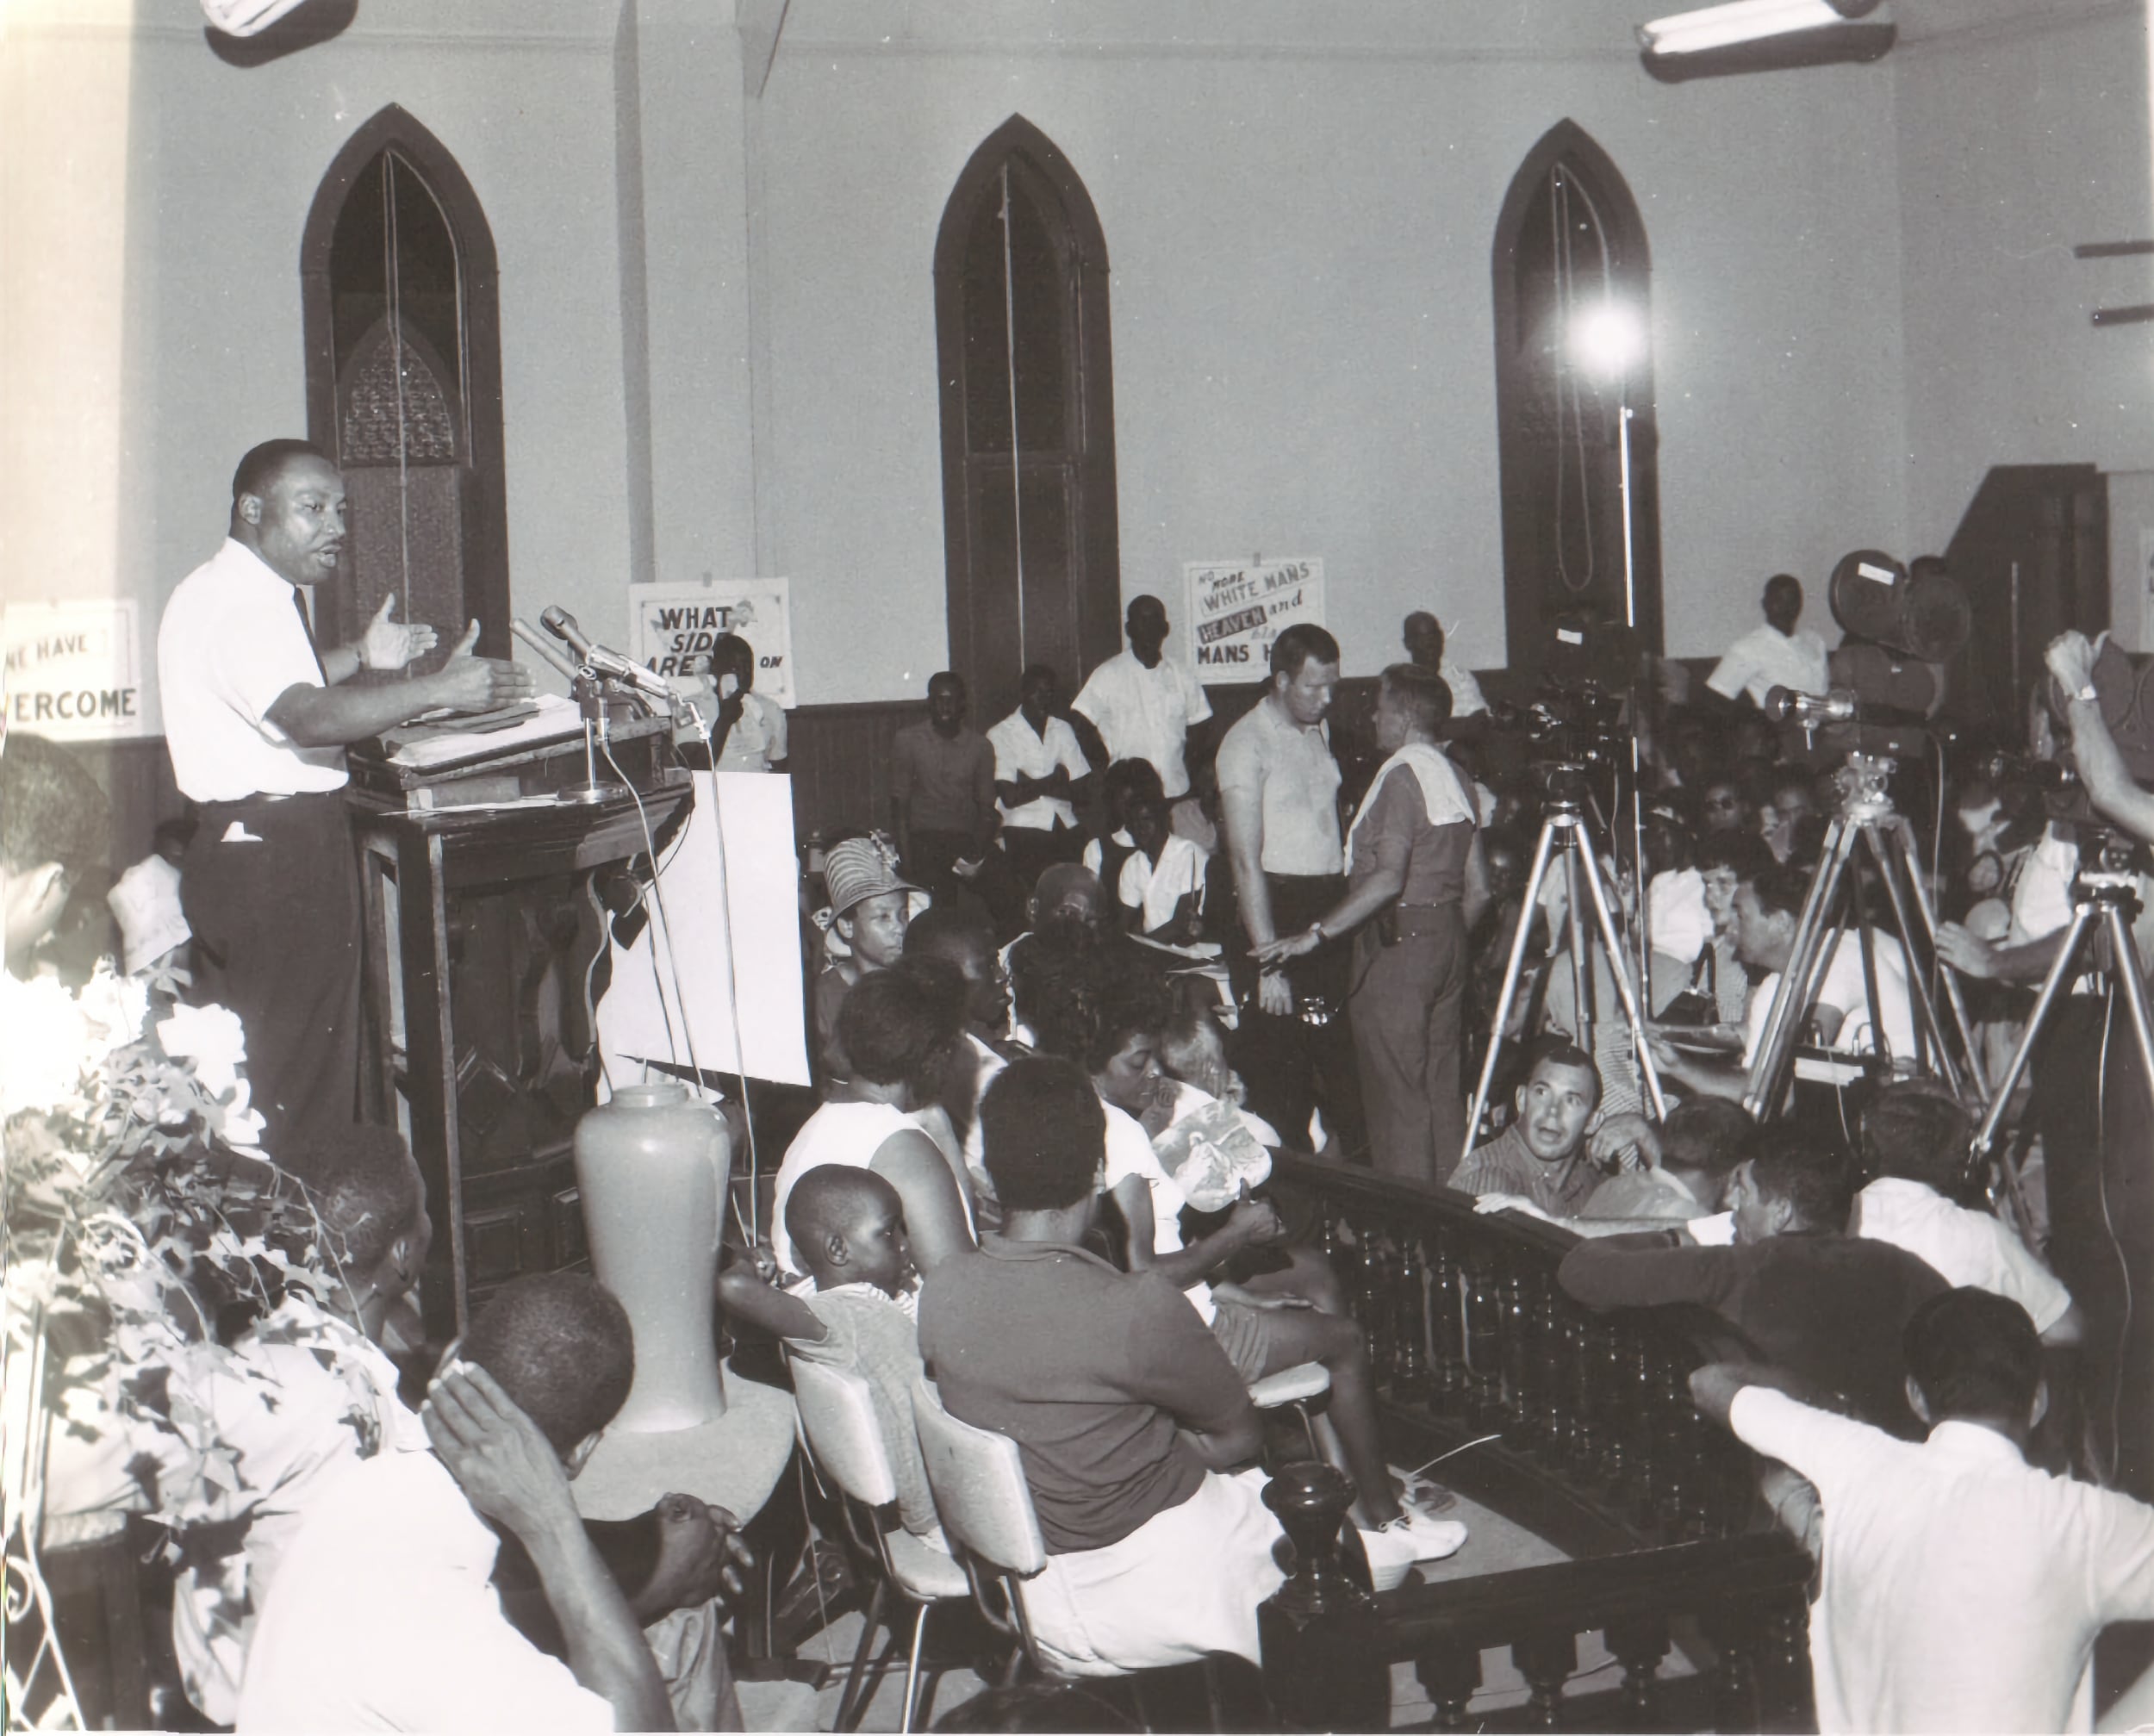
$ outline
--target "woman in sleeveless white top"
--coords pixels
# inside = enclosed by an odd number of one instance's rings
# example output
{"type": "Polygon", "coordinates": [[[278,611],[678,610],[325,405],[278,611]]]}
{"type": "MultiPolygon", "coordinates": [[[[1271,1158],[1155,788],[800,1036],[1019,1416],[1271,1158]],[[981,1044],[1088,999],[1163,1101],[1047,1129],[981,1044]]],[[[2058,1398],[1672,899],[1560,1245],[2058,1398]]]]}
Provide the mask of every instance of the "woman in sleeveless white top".
{"type": "Polygon", "coordinates": [[[953,1050],[962,1042],[962,984],[953,968],[938,961],[907,962],[865,977],[851,992],[840,1015],[840,1037],[854,1072],[840,1098],[823,1104],[796,1136],[778,1171],[770,1232],[774,1254],[788,1272],[805,1273],[784,1223],[788,1204],[802,1175],[831,1164],[873,1170],[893,1185],[902,1201],[915,1260],[923,1273],[975,1241],[972,1210],[960,1163],[952,1163],[916,1120],[917,1112],[931,1108],[953,1050]],[[955,992],[931,966],[937,966],[958,984],[955,992]]]}

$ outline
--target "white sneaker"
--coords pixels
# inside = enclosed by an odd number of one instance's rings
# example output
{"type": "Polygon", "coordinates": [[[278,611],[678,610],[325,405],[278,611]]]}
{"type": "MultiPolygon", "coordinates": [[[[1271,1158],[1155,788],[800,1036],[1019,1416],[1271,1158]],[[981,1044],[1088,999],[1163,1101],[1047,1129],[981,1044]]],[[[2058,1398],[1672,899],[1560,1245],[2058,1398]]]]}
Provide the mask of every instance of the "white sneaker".
{"type": "Polygon", "coordinates": [[[1440,1559],[1455,1553],[1468,1538],[1467,1527],[1461,1521],[1434,1519],[1410,1508],[1404,1508],[1399,1515],[1380,1528],[1379,1535],[1407,1539],[1413,1549],[1412,1560],[1420,1561],[1440,1559]]]}

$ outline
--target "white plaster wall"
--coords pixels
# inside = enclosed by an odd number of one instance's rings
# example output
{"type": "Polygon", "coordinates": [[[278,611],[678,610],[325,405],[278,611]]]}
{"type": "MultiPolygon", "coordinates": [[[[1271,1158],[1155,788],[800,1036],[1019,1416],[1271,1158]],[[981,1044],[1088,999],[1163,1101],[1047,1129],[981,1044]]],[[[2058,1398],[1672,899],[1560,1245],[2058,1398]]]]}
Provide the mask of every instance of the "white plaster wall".
{"type": "Polygon", "coordinates": [[[1489,245],[1515,168],[1546,128],[1568,115],[1593,134],[1622,169],[1644,212],[1653,253],[1665,585],[1672,653],[1712,652],[1754,619],[1756,582],[1782,567],[1820,577],[1847,547],[1902,539],[1897,211],[1890,72],[1876,67],[1670,88],[1653,84],[1622,47],[1568,59],[1332,52],[1320,42],[1283,53],[1189,48],[1091,53],[1005,41],[983,53],[818,40],[814,13],[797,7],[759,115],[763,261],[778,291],[760,314],[771,437],[758,462],[759,502],[775,568],[794,575],[802,699],[821,703],[911,695],[944,657],[943,562],[931,264],[943,202],[971,151],[1014,110],[1052,137],[1086,181],[1110,251],[1124,590],[1157,590],[1180,622],[1181,562],[1254,553],[1323,556],[1348,670],[1367,672],[1397,654],[1397,621],[1413,606],[1439,607],[1469,661],[1500,663],[1503,642],[1489,245]]]}
{"type": "Polygon", "coordinates": [[[2154,236],[2154,190],[2150,189],[2147,23],[2144,5],[2113,5],[2037,33],[2020,29],[1914,44],[1894,62],[1899,84],[1896,148],[1903,224],[1909,526],[1915,547],[1941,550],[1989,467],[2001,464],[2092,462],[2105,470],[2143,470],[2154,461],[2154,326],[2092,327],[2095,307],[2154,302],[2154,258],[2075,259],[2073,245],[2154,236]]]}

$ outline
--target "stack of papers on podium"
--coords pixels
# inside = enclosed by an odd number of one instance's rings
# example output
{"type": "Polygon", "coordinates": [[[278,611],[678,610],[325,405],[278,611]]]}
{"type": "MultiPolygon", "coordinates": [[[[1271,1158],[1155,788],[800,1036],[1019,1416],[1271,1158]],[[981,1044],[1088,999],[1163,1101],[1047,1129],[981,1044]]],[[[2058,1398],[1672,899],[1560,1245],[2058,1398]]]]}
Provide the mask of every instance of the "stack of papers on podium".
{"type": "Polygon", "coordinates": [[[390,755],[390,764],[413,768],[442,766],[465,760],[497,756],[526,746],[578,734],[582,725],[577,704],[562,695],[545,694],[537,699],[535,715],[508,727],[476,731],[456,729],[452,719],[420,739],[406,742],[390,755]]]}

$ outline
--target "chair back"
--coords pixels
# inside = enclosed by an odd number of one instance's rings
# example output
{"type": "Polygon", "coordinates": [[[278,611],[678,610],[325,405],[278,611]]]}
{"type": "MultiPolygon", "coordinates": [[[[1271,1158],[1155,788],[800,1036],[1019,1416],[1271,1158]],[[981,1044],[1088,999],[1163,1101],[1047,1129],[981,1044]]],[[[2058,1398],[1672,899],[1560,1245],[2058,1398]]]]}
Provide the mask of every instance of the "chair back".
{"type": "Polygon", "coordinates": [[[849,1496],[876,1509],[897,1499],[894,1474],[876,1415],[871,1387],[862,1376],[795,1355],[790,1360],[799,1418],[817,1464],[849,1496]]]}
{"type": "Polygon", "coordinates": [[[943,1409],[934,1384],[923,1377],[912,1384],[912,1403],[927,1475],[946,1532],[967,1550],[994,1567],[1025,1577],[1044,1569],[1047,1556],[1016,1442],[1006,1436],[955,1419],[943,1409]]]}

